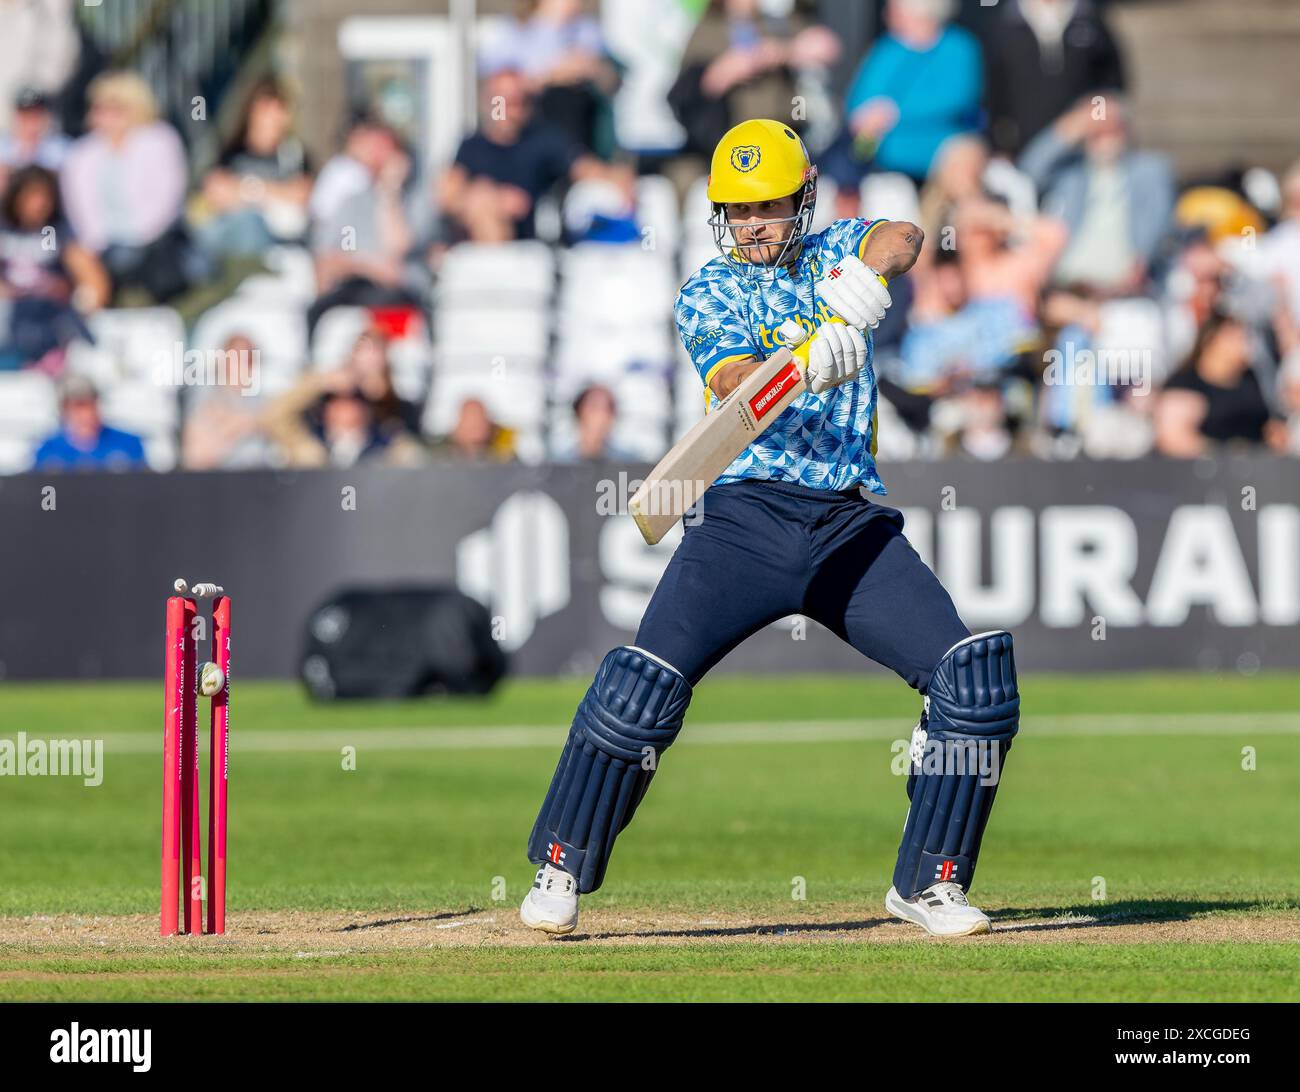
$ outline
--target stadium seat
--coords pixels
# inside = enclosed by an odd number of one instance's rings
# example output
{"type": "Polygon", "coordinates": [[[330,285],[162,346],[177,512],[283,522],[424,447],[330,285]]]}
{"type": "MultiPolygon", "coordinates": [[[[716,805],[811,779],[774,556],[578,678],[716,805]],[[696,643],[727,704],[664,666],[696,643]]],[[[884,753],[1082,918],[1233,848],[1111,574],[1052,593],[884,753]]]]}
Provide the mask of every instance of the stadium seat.
{"type": "Polygon", "coordinates": [[[588,386],[598,384],[610,387],[618,404],[619,417],[633,417],[666,425],[672,415],[674,402],[671,383],[667,381],[662,367],[643,365],[614,370],[602,375],[594,372],[584,375],[577,373],[562,374],[556,377],[553,389],[554,401],[566,407],[588,386]]]}
{"type": "Polygon", "coordinates": [[[919,441],[917,436],[905,423],[888,398],[880,395],[877,401],[876,439],[877,443],[877,461],[882,466],[915,458],[919,455],[919,441]]]}
{"type": "Polygon", "coordinates": [[[1154,385],[1161,384],[1170,371],[1169,360],[1166,351],[1166,334],[1164,314],[1156,301],[1144,298],[1128,298],[1106,301],[1100,308],[1100,325],[1096,340],[1096,349],[1111,351],[1127,351],[1140,354],[1138,359],[1146,362],[1150,370],[1149,378],[1154,385]]]}
{"type": "Polygon", "coordinates": [[[1004,199],[1013,213],[1019,217],[1033,216],[1038,210],[1038,196],[1036,186],[1031,178],[1012,164],[1002,159],[991,159],[983,173],[983,182],[989,192],[1004,199]]]}
{"type": "Polygon", "coordinates": [[[491,355],[534,354],[546,351],[550,340],[550,323],[547,311],[540,307],[508,307],[497,305],[490,297],[481,297],[477,306],[442,307],[438,310],[435,320],[434,346],[439,354],[459,355],[470,353],[491,355]]]}
{"type": "Polygon", "coordinates": [[[677,286],[671,256],[657,251],[645,251],[637,244],[617,246],[601,244],[581,244],[567,251],[562,260],[562,284],[558,308],[562,322],[572,323],[596,321],[616,325],[639,325],[649,322],[669,320],[677,286]]]}
{"type": "Polygon", "coordinates": [[[891,172],[868,174],[862,183],[861,196],[862,216],[872,219],[883,218],[893,220],[903,220],[918,223],[920,219],[919,198],[915,184],[905,175],[891,172]]]}
{"type": "Polygon", "coordinates": [[[7,433],[0,433],[0,476],[22,473],[31,468],[36,447],[37,441],[24,437],[7,433]]]}
{"type": "Polygon", "coordinates": [[[656,175],[648,175],[637,179],[637,221],[643,232],[647,229],[653,229],[653,236],[642,236],[653,242],[652,249],[668,257],[674,256],[683,236],[682,217],[675,186],[668,178],[656,175]]]}
{"type": "Polygon", "coordinates": [[[672,333],[666,321],[662,318],[656,321],[624,326],[600,323],[584,329],[566,329],[556,347],[554,358],[557,384],[561,397],[588,381],[612,382],[631,368],[650,368],[661,374],[670,371],[673,351],[672,333]]]}
{"type": "Polygon", "coordinates": [[[371,315],[365,307],[340,306],[329,309],[322,315],[314,331],[310,346],[310,362],[314,368],[327,368],[336,367],[346,362],[356,341],[371,325],[371,315]]]}
{"type": "Polygon", "coordinates": [[[427,330],[421,321],[417,335],[389,342],[389,360],[393,386],[398,395],[409,401],[418,401],[424,398],[429,388],[434,356],[433,347],[428,338],[427,330]]]}
{"type": "Polygon", "coordinates": [[[693,275],[706,264],[719,256],[719,251],[710,236],[690,235],[683,245],[678,273],[678,287],[684,284],[693,275]]]}
{"type": "Polygon", "coordinates": [[[439,307],[464,305],[484,307],[489,300],[512,306],[527,305],[542,306],[554,295],[555,259],[550,248],[536,239],[498,244],[463,243],[451,248],[445,255],[437,276],[434,297],[439,307]]]}
{"type": "Polygon", "coordinates": [[[287,305],[296,305],[304,309],[316,298],[317,290],[314,262],[309,251],[302,246],[283,245],[272,248],[263,255],[263,260],[269,269],[269,273],[255,274],[242,280],[236,292],[240,296],[254,298],[266,302],[273,301],[287,305]]]}
{"type": "Polygon", "coordinates": [[[707,176],[701,176],[690,184],[686,192],[682,206],[682,220],[685,238],[688,242],[694,239],[703,239],[711,244],[711,230],[707,224],[712,208],[707,196],[707,176]]]}
{"type": "Polygon", "coordinates": [[[828,178],[823,178],[818,181],[817,192],[817,198],[812,225],[812,230],[818,232],[826,229],[836,218],[835,205],[838,194],[838,186],[828,178]]]}
{"type": "Polygon", "coordinates": [[[19,473],[29,467],[37,445],[58,428],[59,420],[57,385],[45,374],[33,371],[0,372],[0,474],[19,473]]]}
{"type": "Polygon", "coordinates": [[[683,349],[679,347],[675,355],[676,365],[673,376],[674,406],[675,410],[670,439],[674,443],[701,419],[705,412],[705,397],[704,388],[698,372],[683,349]]]}
{"type": "Polygon", "coordinates": [[[155,384],[169,376],[175,382],[177,361],[182,362],[186,344],[185,325],[179,314],[169,307],[101,310],[88,318],[87,323],[95,339],[94,347],[75,342],[69,351],[69,369],[94,381],[102,390],[123,379],[143,380],[155,384]]]}

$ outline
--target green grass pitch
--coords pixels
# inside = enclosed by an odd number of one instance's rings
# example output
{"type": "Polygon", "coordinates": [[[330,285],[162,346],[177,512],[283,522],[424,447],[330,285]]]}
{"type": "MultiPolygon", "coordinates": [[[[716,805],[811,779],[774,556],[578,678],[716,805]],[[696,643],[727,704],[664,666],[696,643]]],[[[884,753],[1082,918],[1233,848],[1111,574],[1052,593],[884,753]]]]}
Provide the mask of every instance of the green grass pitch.
{"type": "Polygon", "coordinates": [[[104,740],[102,785],[71,777],[0,776],[0,1000],[24,999],[1171,1000],[1300,1000],[1300,861],[1291,849],[1300,823],[1300,687],[1296,675],[1031,676],[1022,680],[1023,717],[988,833],[973,896],[995,919],[992,937],[940,942],[886,918],[882,905],[906,808],[902,780],[892,769],[895,741],[907,738],[919,706],[902,682],[881,677],[710,678],[699,687],[685,726],[631,828],[620,838],[604,889],[586,898],[576,936],[548,941],[519,927],[516,908],[533,874],[522,849],[584,681],[512,680],[489,699],[312,706],[293,685],[233,682],[231,707],[230,878],[227,937],[157,938],[162,685],[0,683],[0,738],[104,740]]]}

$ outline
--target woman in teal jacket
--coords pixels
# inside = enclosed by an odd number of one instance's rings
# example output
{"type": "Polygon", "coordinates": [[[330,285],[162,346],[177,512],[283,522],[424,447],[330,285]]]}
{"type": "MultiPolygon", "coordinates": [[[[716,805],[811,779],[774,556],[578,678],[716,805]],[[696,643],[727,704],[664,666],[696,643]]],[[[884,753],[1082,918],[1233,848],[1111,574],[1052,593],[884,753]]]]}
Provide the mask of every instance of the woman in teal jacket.
{"type": "Polygon", "coordinates": [[[904,173],[919,185],[925,180],[937,150],[951,136],[979,128],[983,77],[982,53],[977,39],[963,28],[946,24],[954,6],[951,0],[890,0],[886,14],[887,32],[877,41],[857,69],[846,99],[846,129],[830,150],[834,163],[826,172],[843,188],[856,189],[867,170],[904,173]]]}

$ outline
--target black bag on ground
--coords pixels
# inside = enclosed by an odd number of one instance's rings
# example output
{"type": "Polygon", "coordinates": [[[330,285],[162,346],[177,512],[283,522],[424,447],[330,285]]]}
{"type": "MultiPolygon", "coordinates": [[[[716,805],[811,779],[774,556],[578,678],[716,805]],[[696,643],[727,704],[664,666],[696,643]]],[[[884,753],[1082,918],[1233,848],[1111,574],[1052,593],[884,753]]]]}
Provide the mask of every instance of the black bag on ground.
{"type": "Polygon", "coordinates": [[[487,694],[507,672],[506,656],[493,637],[489,612],[480,604],[451,587],[396,587],[379,589],[342,589],[313,611],[307,620],[299,673],[310,694],[319,701],[340,698],[403,698],[429,693],[487,694]]]}

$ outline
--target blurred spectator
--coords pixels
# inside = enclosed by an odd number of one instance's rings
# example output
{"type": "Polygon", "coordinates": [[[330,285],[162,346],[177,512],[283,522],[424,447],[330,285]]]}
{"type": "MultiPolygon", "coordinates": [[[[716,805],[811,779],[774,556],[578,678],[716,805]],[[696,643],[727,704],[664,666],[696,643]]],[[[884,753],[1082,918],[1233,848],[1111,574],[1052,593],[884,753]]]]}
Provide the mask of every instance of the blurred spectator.
{"type": "Polygon", "coordinates": [[[598,462],[627,462],[636,461],[635,455],[613,444],[612,435],[617,419],[617,407],[613,392],[603,385],[595,384],[584,389],[573,402],[576,430],[573,439],[557,448],[552,459],[559,463],[598,462]]]}
{"type": "Polygon", "coordinates": [[[341,305],[371,306],[418,305],[422,286],[413,264],[406,263],[416,240],[407,206],[406,184],[413,164],[394,131],[380,120],[364,115],[351,125],[343,151],[324,165],[311,194],[312,248],[315,259],[319,296],[308,312],[309,331],[329,308],[341,305]]]}
{"type": "Polygon", "coordinates": [[[1256,350],[1249,328],[1237,318],[1216,309],[1202,327],[1189,360],[1169,378],[1158,399],[1155,414],[1157,451],[1176,458],[1194,458],[1205,454],[1214,444],[1267,445],[1280,452],[1286,450],[1288,437],[1285,427],[1268,405],[1252,363],[1256,350]]]}
{"type": "Polygon", "coordinates": [[[1048,457],[1072,457],[1082,452],[1094,458],[1137,458],[1150,452],[1153,443],[1151,369],[1128,355],[1131,366],[1127,375],[1116,374],[1101,366],[1089,372],[1073,363],[1100,361],[1106,348],[1097,341],[1103,329],[1103,302],[1099,294],[1082,289],[1071,291],[1052,289],[1045,293],[1039,316],[1045,329],[1043,343],[1058,355],[1044,354],[1045,371],[1039,392],[1038,419],[1041,430],[1035,438],[1035,451],[1048,457]]]}
{"type": "MultiPolygon", "coordinates": [[[[899,347],[899,363],[892,377],[909,393],[936,396],[946,393],[951,386],[973,370],[971,329],[967,323],[957,318],[967,302],[966,289],[955,250],[939,250],[924,270],[914,271],[910,279],[914,286],[914,295],[905,332],[899,347]]],[[[999,366],[1005,354],[999,353],[995,362],[999,366]]]]}
{"type": "Polygon", "coordinates": [[[919,222],[926,235],[927,244],[919,254],[916,269],[925,270],[940,250],[954,250],[957,246],[955,216],[958,205],[967,198],[988,197],[1006,205],[1017,221],[1028,221],[1038,213],[1037,193],[1033,181],[1006,160],[992,158],[986,140],[976,133],[964,133],[948,138],[936,155],[928,178],[919,195],[919,222]]]}
{"type": "MultiPolygon", "coordinates": [[[[935,428],[950,449],[981,459],[997,459],[1010,451],[1015,441],[1006,406],[1005,392],[1028,387],[1024,380],[1013,378],[1023,354],[1038,344],[1037,300],[1065,243],[1064,227],[1050,218],[1035,216],[1021,222],[1002,203],[979,194],[959,199],[953,207],[955,250],[939,248],[926,266],[912,271],[916,291],[894,378],[905,391],[938,399],[929,412],[935,428]]],[[[915,421],[917,408],[895,399],[900,412],[915,421]]]]}
{"type": "Polygon", "coordinates": [[[525,80],[515,69],[498,71],[483,82],[483,122],[478,130],[463,140],[450,167],[442,175],[438,184],[438,199],[449,241],[499,242],[533,237],[536,201],[561,181],[606,180],[618,185],[630,204],[634,199],[634,177],[631,170],[603,163],[569,138],[561,129],[535,116],[525,80]]]}
{"type": "Polygon", "coordinates": [[[992,380],[980,379],[958,396],[949,400],[937,415],[942,430],[947,432],[945,451],[950,454],[963,455],[983,461],[996,461],[1011,454],[1016,440],[1009,418],[1001,384],[992,380]]]}
{"type": "Polygon", "coordinates": [[[40,92],[29,88],[20,91],[14,103],[14,110],[9,130],[0,137],[0,186],[4,185],[10,171],[30,165],[35,165],[57,172],[61,167],[70,143],[67,137],[59,130],[57,120],[50,109],[48,99],[40,92]]]}
{"type": "Polygon", "coordinates": [[[224,151],[216,167],[207,173],[202,185],[203,212],[207,214],[197,231],[200,244],[213,255],[257,255],[279,241],[301,241],[307,226],[306,210],[312,186],[306,150],[292,131],[292,109],[286,92],[275,80],[264,80],[253,88],[235,139],[224,151]]]}
{"type": "Polygon", "coordinates": [[[515,456],[515,436],[513,430],[500,426],[492,420],[484,403],[475,397],[463,401],[452,431],[432,445],[434,454],[442,457],[466,460],[500,462],[513,460],[515,456]]]}
{"type": "Polygon", "coordinates": [[[144,290],[154,302],[169,302],[209,273],[191,246],[180,222],[187,187],[188,165],[180,138],[171,126],[159,120],[154,96],[142,78],[131,72],[111,72],[96,78],[89,87],[89,133],[75,141],[68,153],[61,174],[66,213],[79,240],[102,258],[117,294],[132,288],[144,290]]]}
{"type": "Polygon", "coordinates": [[[1035,216],[1021,222],[1002,204],[977,192],[952,204],[954,249],[935,240],[928,262],[913,269],[914,294],[892,379],[909,393],[941,396],[969,389],[973,384],[996,384],[1038,338],[1037,300],[1065,240],[1064,227],[1049,218],[1035,216]]]}
{"type": "Polygon", "coordinates": [[[953,0],[889,0],[885,18],[887,32],[879,38],[859,67],[847,94],[845,130],[823,158],[826,173],[836,182],[845,201],[836,210],[841,215],[854,215],[861,182],[868,169],[903,173],[922,186],[940,148],[949,138],[978,127],[983,78],[979,42],[966,29],[948,24],[956,6],[953,0]]]}
{"type": "Polygon", "coordinates": [[[80,40],[77,32],[74,11],[75,0],[0,0],[0,25],[5,29],[0,41],[0,132],[10,131],[13,120],[10,110],[20,89],[29,88],[48,96],[58,95],[74,72],[80,52],[80,40]]]}
{"type": "Polygon", "coordinates": [[[950,138],[937,153],[928,179],[920,194],[920,225],[925,234],[928,245],[923,247],[917,262],[930,260],[941,249],[954,249],[956,243],[952,216],[955,206],[964,199],[986,195],[984,176],[989,160],[988,148],[981,138],[973,134],[964,134],[950,138]]]}
{"type": "Polygon", "coordinates": [[[1059,283],[1080,284],[1115,296],[1141,293],[1150,267],[1170,228],[1175,186],[1166,157],[1131,148],[1125,106],[1118,97],[1108,100],[1100,118],[1091,102],[1080,103],[1039,134],[1024,151],[1018,164],[1039,188],[1044,212],[1064,222],[1071,238],[1054,274],[1059,283]]]}
{"type": "Polygon", "coordinates": [[[999,325],[1007,337],[1032,332],[1039,296],[1067,243],[1066,227],[1051,217],[1037,216],[1021,221],[1001,202],[981,197],[963,199],[956,207],[956,233],[959,261],[971,302],[993,305],[985,308],[986,322],[999,325]]]}
{"type": "Polygon", "coordinates": [[[263,397],[258,393],[257,348],[246,335],[231,336],[222,348],[226,365],[224,373],[229,381],[215,386],[194,388],[182,433],[181,465],[189,470],[244,469],[264,467],[271,464],[272,447],[262,428],[263,397]]]}
{"type": "Polygon", "coordinates": [[[598,19],[584,12],[581,0],[519,0],[517,18],[481,51],[479,59],[480,71],[486,76],[506,69],[521,73],[534,97],[537,115],[563,131],[569,140],[589,150],[595,147],[595,132],[601,104],[616,89],[618,77],[607,53],[598,19]]]}
{"type": "Polygon", "coordinates": [[[1256,280],[1269,283],[1277,290],[1286,307],[1293,322],[1300,323],[1300,159],[1286,171],[1282,181],[1282,206],[1278,223],[1261,238],[1254,247],[1242,246],[1237,249],[1235,259],[1256,280]]]}
{"type": "Polygon", "coordinates": [[[124,470],[147,469],[142,441],[138,436],[105,426],[100,415],[97,392],[90,382],[80,377],[66,380],[61,393],[61,429],[42,443],[35,454],[34,468],[40,470],[124,470]]]}
{"type": "Polygon", "coordinates": [[[1172,359],[1180,360],[1190,356],[1200,331],[1215,310],[1224,309],[1226,304],[1225,287],[1231,275],[1231,268],[1226,260],[1209,242],[1203,232],[1192,232],[1186,240],[1166,280],[1164,290],[1168,346],[1172,359]]]}
{"type": "Polygon", "coordinates": [[[1300,352],[1293,350],[1284,362],[1278,373],[1278,398],[1282,411],[1286,416],[1286,452],[1293,456],[1300,456],[1300,352]]]}
{"type": "Polygon", "coordinates": [[[109,278],[95,255],[78,244],[61,214],[57,176],[42,167],[29,165],[11,175],[3,197],[0,227],[0,295],[3,299],[4,322],[0,324],[0,368],[37,364],[54,375],[61,372],[65,348],[76,338],[93,341],[81,315],[104,307],[109,297],[109,278]]]}
{"type": "Polygon", "coordinates": [[[1217,247],[1240,242],[1250,233],[1258,236],[1267,226],[1263,215],[1241,193],[1227,185],[1212,184],[1191,186],[1182,191],[1175,207],[1175,219],[1181,228],[1203,230],[1211,244],[1217,247]]]}
{"type": "Polygon", "coordinates": [[[360,390],[375,409],[377,424],[381,432],[390,438],[402,435],[418,437],[421,426],[421,406],[400,397],[394,387],[389,356],[389,341],[375,329],[361,333],[354,344],[346,366],[351,372],[360,390]]]}
{"type": "Polygon", "coordinates": [[[798,70],[823,69],[837,62],[842,50],[838,38],[823,26],[800,26],[789,19],[767,15],[758,0],[710,0],[683,52],[679,74],[668,95],[669,106],[687,134],[685,150],[708,159],[721,136],[738,122],[756,117],[788,120],[796,130],[802,128],[802,120],[792,115],[798,70]]]}
{"type": "Polygon", "coordinates": [[[308,373],[290,390],[272,402],[266,409],[262,422],[278,450],[279,461],[294,467],[349,466],[365,459],[397,465],[412,465],[423,461],[425,453],[418,436],[419,409],[399,397],[393,387],[384,338],[370,330],[359,338],[348,361],[339,368],[308,373]]]}
{"type": "Polygon", "coordinates": [[[643,237],[638,222],[635,201],[630,199],[624,187],[612,181],[592,179],[576,183],[566,193],[562,208],[564,232],[563,241],[571,245],[583,242],[596,242],[618,244],[641,241],[643,237]]]}
{"type": "Polygon", "coordinates": [[[1031,140],[1084,97],[1124,90],[1125,78],[1118,48],[1093,0],[1008,0],[983,22],[988,32],[982,37],[986,65],[985,98],[989,132],[995,150],[1016,159],[1031,140]]]}

